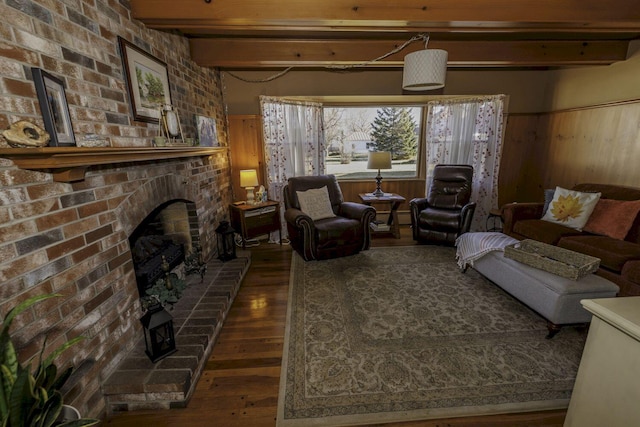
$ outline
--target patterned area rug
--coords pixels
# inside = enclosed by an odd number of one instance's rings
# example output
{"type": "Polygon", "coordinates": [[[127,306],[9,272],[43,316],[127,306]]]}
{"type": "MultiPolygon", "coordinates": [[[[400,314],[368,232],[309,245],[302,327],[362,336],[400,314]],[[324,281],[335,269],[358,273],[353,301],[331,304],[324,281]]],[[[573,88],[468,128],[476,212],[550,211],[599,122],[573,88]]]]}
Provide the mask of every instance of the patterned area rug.
{"type": "Polygon", "coordinates": [[[354,256],[325,261],[304,262],[295,252],[292,265],[287,329],[278,407],[278,426],[311,426],[352,425],[563,408],[567,408],[587,333],[566,327],[552,340],[546,339],[546,321],[471,269],[464,274],[457,268],[454,248],[423,246],[389,248],[375,248],[354,256]]]}

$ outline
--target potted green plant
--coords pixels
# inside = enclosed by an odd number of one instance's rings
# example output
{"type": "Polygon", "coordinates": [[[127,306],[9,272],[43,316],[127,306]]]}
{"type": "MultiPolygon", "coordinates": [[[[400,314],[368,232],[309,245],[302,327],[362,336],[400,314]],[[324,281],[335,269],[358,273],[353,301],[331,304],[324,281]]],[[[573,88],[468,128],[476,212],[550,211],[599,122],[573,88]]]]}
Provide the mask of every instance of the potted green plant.
{"type": "Polygon", "coordinates": [[[61,296],[58,294],[48,294],[29,298],[10,310],[4,319],[0,333],[0,368],[1,372],[0,395],[0,427],[38,427],[61,426],[72,427],[93,425],[99,423],[98,419],[78,419],[71,421],[60,421],[59,417],[63,408],[63,398],[60,389],[69,378],[73,371],[73,367],[68,367],[59,374],[54,361],[60,354],[84,338],[79,336],[63,344],[47,357],[43,359],[46,338],[34,368],[32,368],[33,359],[29,360],[26,366],[19,362],[9,331],[13,319],[22,312],[38,302],[54,297],[61,296]]]}
{"type": "Polygon", "coordinates": [[[164,307],[168,304],[172,307],[181,297],[187,285],[185,280],[179,277],[176,273],[170,272],[170,266],[163,255],[162,269],[165,273],[164,277],[157,280],[154,285],[146,290],[146,295],[141,298],[142,308],[146,311],[159,304],[164,307]]]}

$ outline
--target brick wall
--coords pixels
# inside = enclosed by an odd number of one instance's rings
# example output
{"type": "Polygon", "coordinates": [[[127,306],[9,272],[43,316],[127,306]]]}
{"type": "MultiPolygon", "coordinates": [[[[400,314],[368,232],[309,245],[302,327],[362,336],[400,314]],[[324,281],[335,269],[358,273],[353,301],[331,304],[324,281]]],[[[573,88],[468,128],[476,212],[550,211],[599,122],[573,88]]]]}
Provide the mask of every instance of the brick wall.
{"type": "MultiPolygon", "coordinates": [[[[56,292],[63,296],[42,303],[17,318],[13,327],[22,360],[37,354],[42,346],[44,334],[48,335],[47,349],[51,349],[71,338],[81,335],[87,338],[58,359],[61,365],[72,361],[79,369],[79,374],[66,396],[66,401],[78,407],[84,415],[101,416],[105,408],[100,385],[142,335],[138,319],[142,317],[127,237],[142,220],[160,204],[175,199],[190,201],[197,214],[197,224],[191,224],[207,258],[215,249],[214,227],[228,215],[227,206],[231,199],[228,155],[225,149],[214,156],[90,167],[84,181],[72,183],[55,183],[47,172],[20,170],[9,160],[0,158],[0,315],[4,316],[15,304],[33,295],[56,292]]],[[[64,80],[74,130],[78,139],[86,132],[109,136],[114,147],[150,146],[158,125],[132,121],[117,39],[121,36],[167,63],[173,104],[177,106],[185,135],[195,136],[194,115],[199,114],[216,118],[220,143],[227,145],[227,129],[219,71],[199,67],[190,61],[187,40],[176,35],[149,30],[131,18],[127,0],[0,0],[0,128],[5,129],[10,123],[24,119],[43,125],[30,68],[38,67],[64,80]]]]}

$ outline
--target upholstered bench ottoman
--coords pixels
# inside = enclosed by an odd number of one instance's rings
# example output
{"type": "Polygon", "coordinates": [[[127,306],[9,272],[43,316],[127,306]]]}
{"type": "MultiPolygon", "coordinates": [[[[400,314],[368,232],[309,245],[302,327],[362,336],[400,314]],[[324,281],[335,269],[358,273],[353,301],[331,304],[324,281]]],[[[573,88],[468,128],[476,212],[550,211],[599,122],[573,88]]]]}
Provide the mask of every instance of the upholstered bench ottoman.
{"type": "Polygon", "coordinates": [[[575,281],[538,269],[505,257],[503,247],[518,241],[499,233],[466,233],[458,238],[458,260],[461,267],[465,268],[468,262],[475,270],[545,318],[548,322],[549,333],[547,337],[551,338],[560,330],[561,325],[587,323],[591,321],[591,314],[580,305],[581,299],[590,299],[615,297],[619,289],[617,285],[595,274],[591,274],[575,281]],[[475,246],[474,255],[467,253],[465,259],[461,259],[461,249],[470,246],[475,246]],[[489,243],[478,245],[480,241],[489,243]]]}

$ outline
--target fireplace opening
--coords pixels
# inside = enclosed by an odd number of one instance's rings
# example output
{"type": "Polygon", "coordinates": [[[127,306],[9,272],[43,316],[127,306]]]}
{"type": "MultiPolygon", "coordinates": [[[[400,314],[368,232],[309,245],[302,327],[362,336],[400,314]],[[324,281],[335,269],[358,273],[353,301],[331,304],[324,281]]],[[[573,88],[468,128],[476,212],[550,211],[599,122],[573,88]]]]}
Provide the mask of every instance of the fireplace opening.
{"type": "Polygon", "coordinates": [[[197,219],[191,220],[191,216],[195,216],[195,210],[191,209],[188,202],[173,200],[157,207],[142,221],[130,235],[129,239],[139,296],[143,299],[151,294],[156,294],[150,290],[161,280],[167,279],[170,274],[184,278],[184,266],[187,256],[193,252],[194,246],[198,246],[194,239],[197,234],[190,225],[193,222],[197,224],[197,219]]]}
{"type": "Polygon", "coordinates": [[[177,244],[169,237],[158,235],[153,235],[149,236],[143,236],[136,241],[133,251],[134,267],[136,275],[136,280],[140,297],[148,296],[149,289],[153,287],[159,279],[163,278],[173,270],[184,262],[185,257],[183,244],[177,244]]]}

